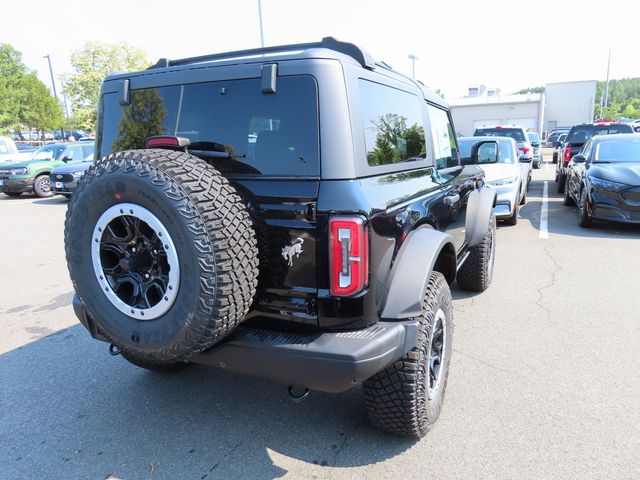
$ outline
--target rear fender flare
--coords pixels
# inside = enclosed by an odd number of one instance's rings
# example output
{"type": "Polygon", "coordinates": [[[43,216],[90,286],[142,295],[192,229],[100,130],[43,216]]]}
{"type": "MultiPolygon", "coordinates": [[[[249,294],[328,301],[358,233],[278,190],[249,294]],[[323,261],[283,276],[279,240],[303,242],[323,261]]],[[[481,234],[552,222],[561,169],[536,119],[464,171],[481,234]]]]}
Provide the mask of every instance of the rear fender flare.
{"type": "MultiPolygon", "coordinates": [[[[429,279],[438,259],[443,251],[452,253],[450,257],[452,264],[448,266],[449,275],[455,277],[455,251],[453,238],[447,234],[428,227],[422,227],[409,233],[398,254],[388,277],[387,287],[388,293],[381,310],[381,318],[390,319],[405,319],[415,317],[422,313],[422,303],[429,279]]],[[[450,284],[454,278],[447,278],[450,284]]]]}
{"type": "Polygon", "coordinates": [[[478,245],[482,240],[490,224],[490,220],[493,208],[495,207],[496,197],[496,191],[485,187],[472,191],[469,196],[465,221],[465,239],[468,246],[472,247],[478,245]]]}

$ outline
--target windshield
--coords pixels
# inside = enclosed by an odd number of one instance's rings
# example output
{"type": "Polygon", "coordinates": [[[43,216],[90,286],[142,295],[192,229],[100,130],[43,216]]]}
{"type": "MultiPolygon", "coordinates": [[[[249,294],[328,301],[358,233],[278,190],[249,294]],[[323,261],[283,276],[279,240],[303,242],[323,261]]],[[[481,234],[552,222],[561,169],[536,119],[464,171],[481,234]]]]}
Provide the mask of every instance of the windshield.
{"type": "Polygon", "coordinates": [[[498,136],[509,137],[513,138],[517,141],[522,142],[526,142],[525,138],[522,128],[482,128],[475,131],[474,136],[498,136]]]}
{"type": "Polygon", "coordinates": [[[528,136],[529,138],[532,143],[536,143],[539,142],[539,138],[537,133],[533,132],[528,132],[528,136]]]}
{"type": "Polygon", "coordinates": [[[34,153],[32,159],[36,160],[59,159],[62,152],[66,147],[63,145],[46,145],[37,149],[34,153]]]}
{"type": "Polygon", "coordinates": [[[600,142],[595,146],[594,161],[597,162],[640,162],[640,138],[634,138],[636,139],[610,140],[600,142]]]}
{"type": "Polygon", "coordinates": [[[611,124],[609,125],[582,125],[572,128],[566,140],[568,143],[581,144],[585,143],[589,139],[598,135],[605,135],[625,133],[633,133],[633,130],[629,124],[611,124]]]}

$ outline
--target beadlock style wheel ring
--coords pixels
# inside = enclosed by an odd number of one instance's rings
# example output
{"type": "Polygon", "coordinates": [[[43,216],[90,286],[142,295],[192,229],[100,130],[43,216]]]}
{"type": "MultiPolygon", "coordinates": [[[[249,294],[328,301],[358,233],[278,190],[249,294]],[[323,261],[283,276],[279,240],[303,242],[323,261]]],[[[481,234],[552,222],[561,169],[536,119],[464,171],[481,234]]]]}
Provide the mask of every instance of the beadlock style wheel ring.
{"type": "Polygon", "coordinates": [[[446,346],[447,339],[446,328],[447,317],[443,310],[439,308],[435,315],[429,343],[428,360],[426,380],[427,382],[427,394],[429,399],[433,399],[436,395],[441,387],[443,380],[444,374],[443,370],[448,352],[446,346]]]}
{"type": "Polygon", "coordinates": [[[91,259],[96,278],[107,299],[121,312],[130,317],[142,320],[153,320],[167,312],[177,297],[180,275],[179,261],[176,249],[169,233],[160,220],[151,212],[142,206],[131,203],[120,203],[110,207],[99,218],[95,226],[91,240],[91,259]]]}

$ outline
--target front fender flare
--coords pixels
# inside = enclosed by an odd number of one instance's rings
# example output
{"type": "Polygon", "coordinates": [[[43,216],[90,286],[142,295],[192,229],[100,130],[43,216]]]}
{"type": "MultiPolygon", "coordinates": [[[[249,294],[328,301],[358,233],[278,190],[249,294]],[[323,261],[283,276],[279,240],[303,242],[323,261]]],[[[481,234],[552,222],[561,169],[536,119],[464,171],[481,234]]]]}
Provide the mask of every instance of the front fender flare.
{"type": "MultiPolygon", "coordinates": [[[[387,287],[388,293],[385,301],[381,309],[381,318],[388,319],[405,319],[415,317],[421,314],[423,297],[430,277],[440,253],[450,244],[451,252],[455,252],[453,237],[449,235],[428,227],[422,227],[409,233],[403,243],[388,277],[387,287]]],[[[455,273],[455,264],[452,269],[455,273]]]]}
{"type": "Polygon", "coordinates": [[[467,209],[465,221],[465,239],[468,246],[472,247],[478,245],[482,240],[490,223],[491,214],[496,202],[496,194],[495,190],[485,187],[472,191],[468,199],[467,209]]]}

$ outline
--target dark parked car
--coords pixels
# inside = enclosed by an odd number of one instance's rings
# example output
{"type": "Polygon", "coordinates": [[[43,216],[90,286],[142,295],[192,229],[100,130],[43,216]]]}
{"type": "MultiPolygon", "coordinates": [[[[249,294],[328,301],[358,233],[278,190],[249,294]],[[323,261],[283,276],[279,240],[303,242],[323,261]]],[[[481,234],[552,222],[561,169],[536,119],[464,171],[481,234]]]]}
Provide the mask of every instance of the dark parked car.
{"type": "Polygon", "coordinates": [[[569,163],[564,199],[565,205],[578,204],[580,226],[589,227],[595,219],[640,224],[640,133],[592,137],[586,142],[579,154],[574,155],[569,163]]]}
{"type": "Polygon", "coordinates": [[[606,135],[624,133],[634,133],[633,128],[628,124],[609,122],[597,122],[599,123],[582,124],[573,126],[569,132],[562,147],[556,166],[555,179],[558,185],[557,189],[560,194],[564,192],[568,164],[572,157],[579,152],[587,141],[593,137],[601,135],[606,135]]]}
{"type": "Polygon", "coordinates": [[[287,385],[291,396],[301,400],[311,390],[338,393],[362,384],[368,416],[378,427],[405,436],[423,437],[438,418],[443,404],[452,350],[452,303],[449,285],[455,281],[463,288],[483,292],[491,282],[495,252],[495,190],[485,187],[484,172],[478,165],[478,148],[487,145],[483,160],[496,162],[497,141],[481,138],[470,153],[470,165],[462,165],[449,108],[441,97],[352,44],[328,38],[316,43],[274,47],[176,60],[163,59],[146,71],[109,75],[102,84],[96,138],[96,161],[84,174],[70,200],[65,225],[66,258],[76,295],[73,302],[77,317],[94,338],[110,343],[111,352],[138,366],[157,371],[175,371],[196,363],[269,379],[287,385]]]}
{"type": "Polygon", "coordinates": [[[557,136],[555,140],[551,142],[553,148],[552,161],[555,165],[556,164],[561,154],[562,150],[562,146],[567,136],[567,133],[562,133],[557,136]]]}
{"type": "Polygon", "coordinates": [[[77,186],[79,180],[93,162],[93,152],[92,152],[88,161],[83,161],[79,163],[72,163],[54,168],[50,175],[50,179],[51,191],[55,194],[63,195],[69,198],[77,186]]]}
{"type": "Polygon", "coordinates": [[[557,127],[552,129],[547,138],[545,144],[546,147],[553,147],[555,143],[559,140],[560,135],[565,134],[565,135],[570,131],[571,127],[557,127]]]}

